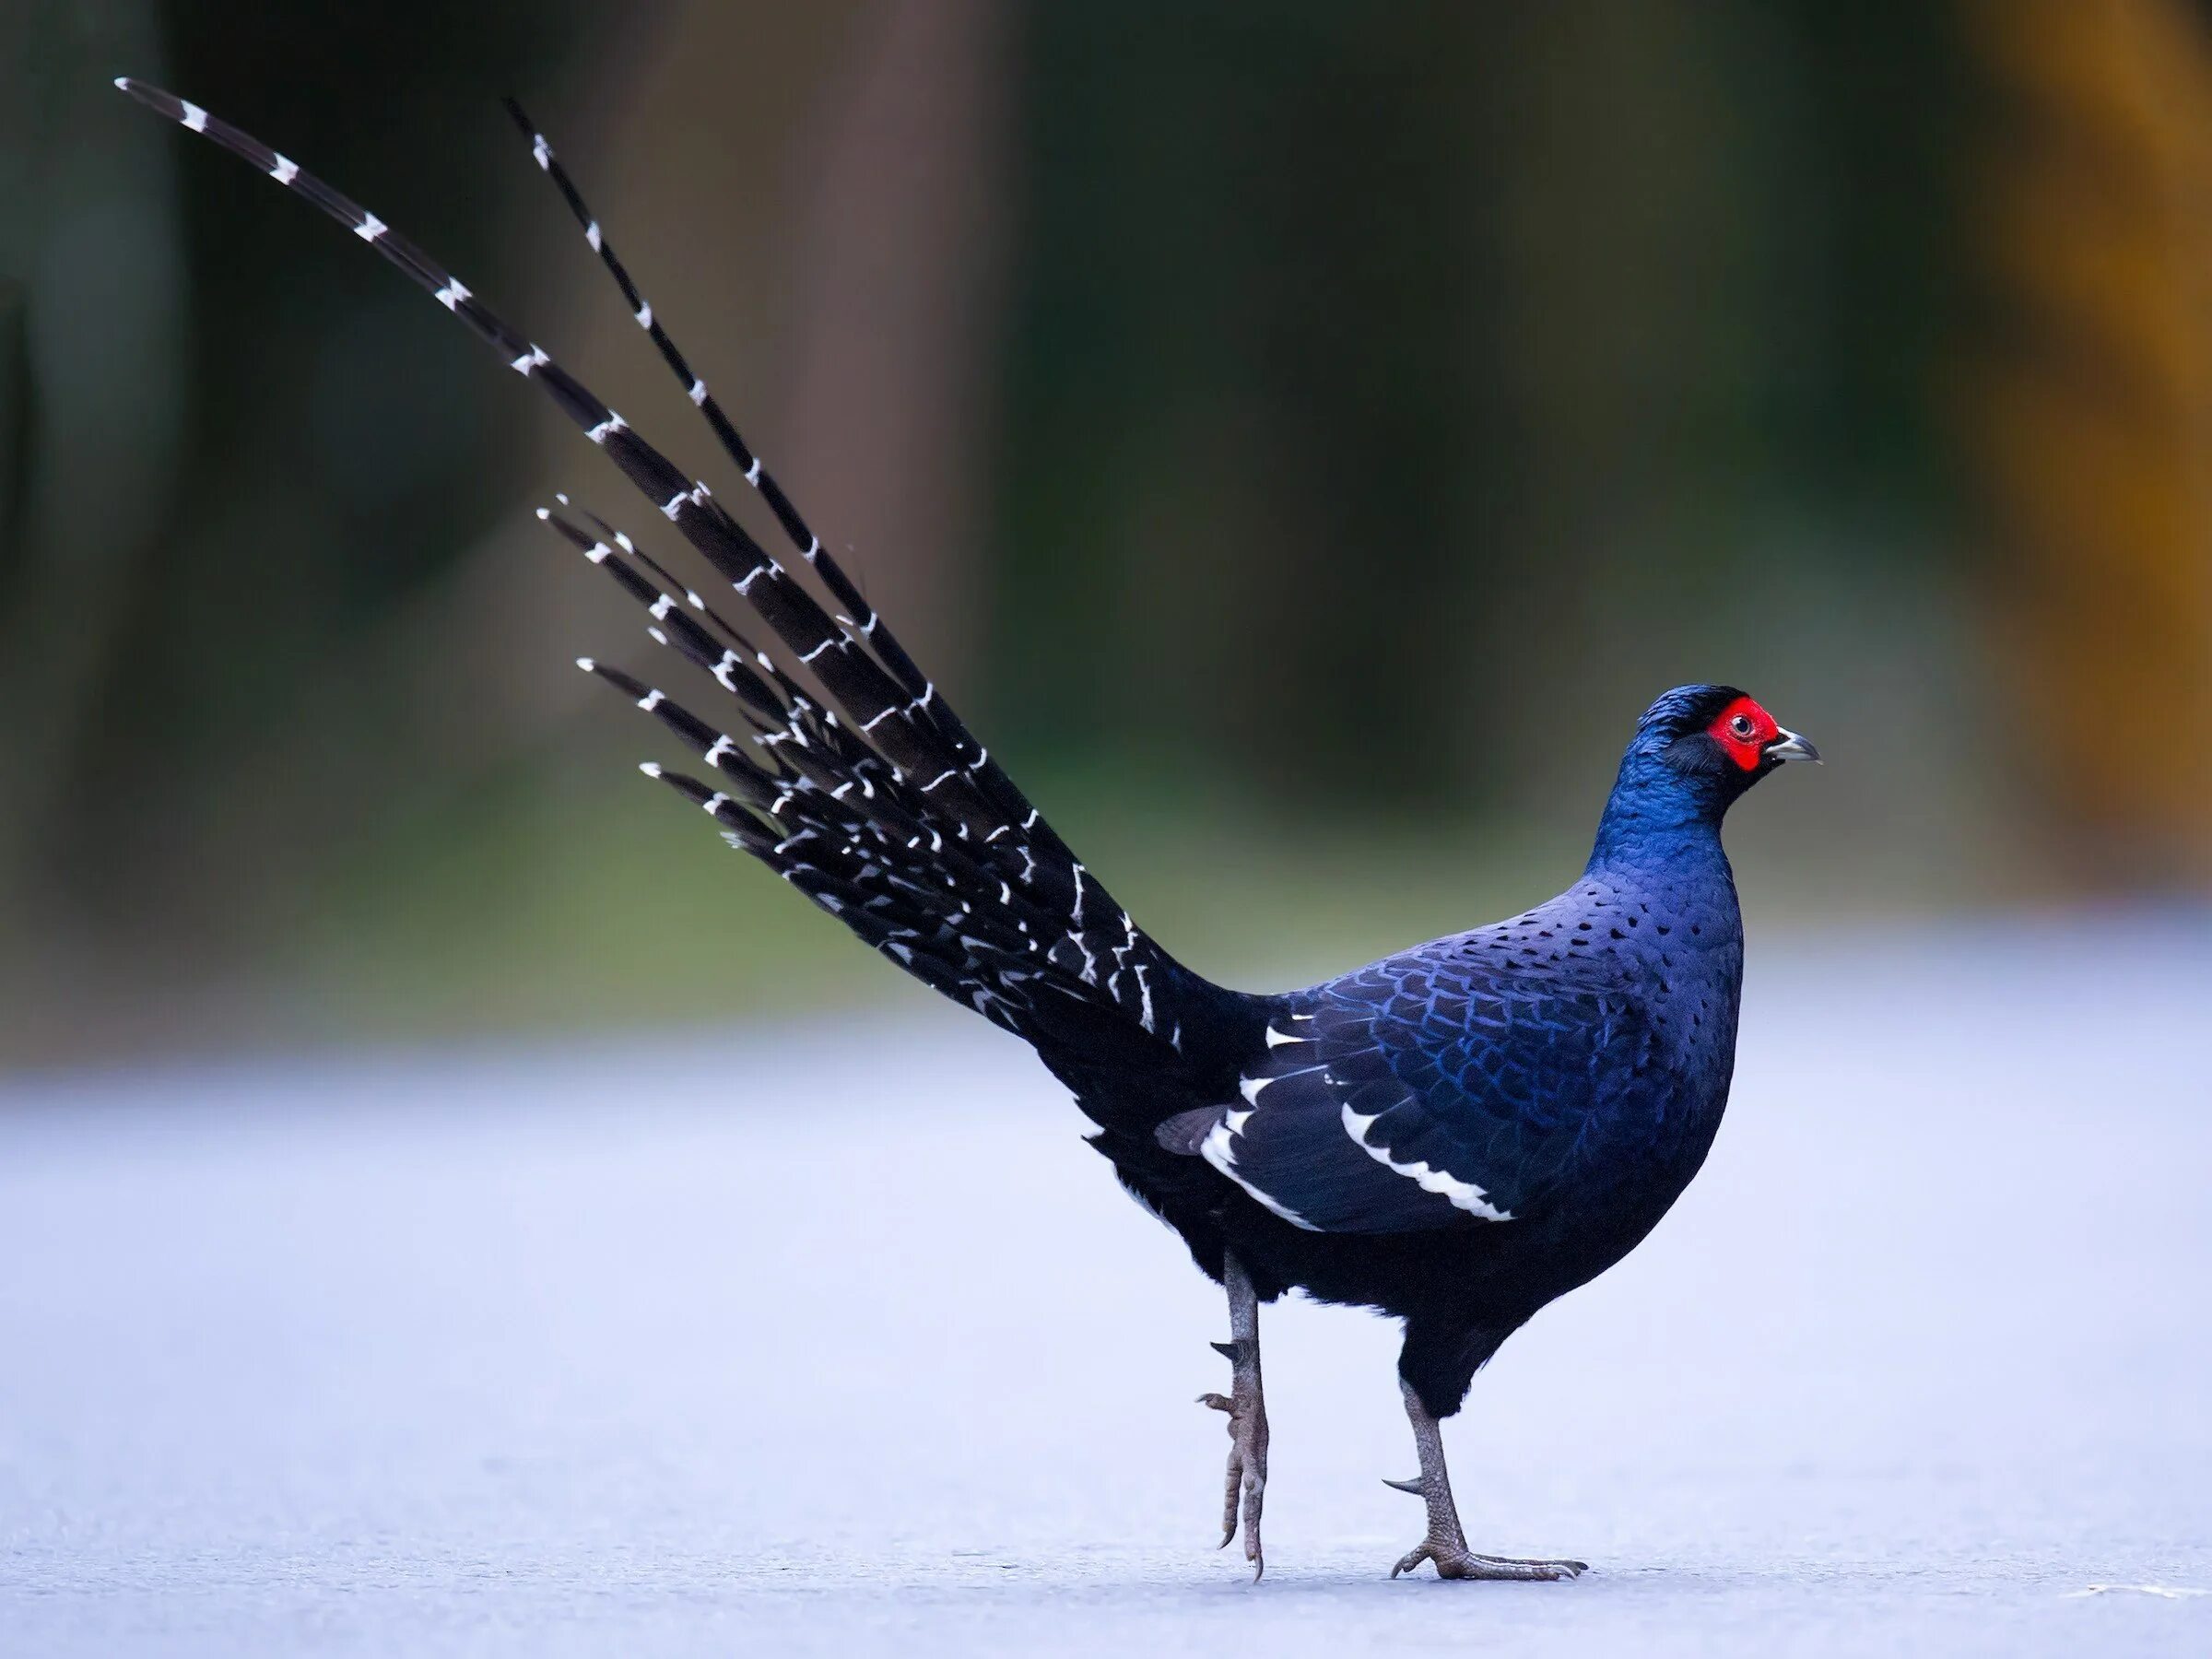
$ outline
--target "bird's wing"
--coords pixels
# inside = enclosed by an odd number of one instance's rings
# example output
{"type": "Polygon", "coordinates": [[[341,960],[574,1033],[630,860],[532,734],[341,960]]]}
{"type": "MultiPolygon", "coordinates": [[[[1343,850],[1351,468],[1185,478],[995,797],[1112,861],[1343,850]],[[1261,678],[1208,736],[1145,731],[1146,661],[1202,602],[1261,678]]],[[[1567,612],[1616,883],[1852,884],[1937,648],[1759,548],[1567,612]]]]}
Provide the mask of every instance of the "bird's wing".
{"type": "Polygon", "coordinates": [[[543,136],[512,106],[538,165],[557,184],[641,326],[798,558],[788,567],[750,535],[723,502],[422,250],[291,159],[193,103],[127,76],[116,84],[142,102],[232,153],[335,218],[434,299],[571,419],[718,578],[714,606],[636,541],[587,513],[541,511],[540,516],[651,614],[650,636],[719,685],[699,715],[648,680],[588,657],[578,665],[636,703],[700,759],[712,783],[651,763],[641,768],[711,817],[725,835],[914,977],[1029,1041],[1065,1077],[1135,1071],[1168,1101],[1208,1098],[1235,1075],[1233,1053],[1256,1027],[1249,1001],[1187,971],[1146,935],[1056,834],[926,677],[731,423],[638,289],[543,136]]]}
{"type": "Polygon", "coordinates": [[[1286,1002],[1240,1082],[1240,1099],[1189,1135],[1195,1150],[1267,1208],[1298,1225],[1323,1231],[1386,1233],[1496,1224],[1536,1214],[1609,1114],[1654,1065],[1654,1033],[1626,985],[1501,961],[1480,943],[1446,942],[1393,958],[1286,1002]]]}

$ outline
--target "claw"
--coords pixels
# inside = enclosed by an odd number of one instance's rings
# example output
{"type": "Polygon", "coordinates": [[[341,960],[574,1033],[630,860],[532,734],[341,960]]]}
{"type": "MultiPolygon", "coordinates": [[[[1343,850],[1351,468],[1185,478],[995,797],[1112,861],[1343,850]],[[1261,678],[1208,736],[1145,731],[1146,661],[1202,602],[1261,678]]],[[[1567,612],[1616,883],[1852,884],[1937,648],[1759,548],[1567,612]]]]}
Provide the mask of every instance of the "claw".
{"type": "Polygon", "coordinates": [[[1382,1482],[1386,1487],[1407,1494],[1426,1498],[1426,1488],[1418,1476],[1406,1479],[1394,1479],[1383,1477],[1382,1482]]]}
{"type": "Polygon", "coordinates": [[[1232,1341],[1216,1341],[1209,1344],[1219,1355],[1234,1363],[1239,1358],[1239,1350],[1237,1343],[1232,1341]]]}

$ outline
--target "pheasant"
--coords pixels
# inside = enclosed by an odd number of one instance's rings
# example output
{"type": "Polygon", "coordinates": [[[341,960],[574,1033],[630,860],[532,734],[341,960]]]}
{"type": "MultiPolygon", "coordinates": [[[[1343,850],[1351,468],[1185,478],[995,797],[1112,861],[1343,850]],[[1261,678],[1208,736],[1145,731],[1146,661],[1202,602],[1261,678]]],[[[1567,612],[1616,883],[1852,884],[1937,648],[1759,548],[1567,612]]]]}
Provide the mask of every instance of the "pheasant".
{"type": "Polygon", "coordinates": [[[842,571],[679,351],[549,146],[517,106],[508,108],[648,336],[812,579],[771,553],[722,502],[421,250],[288,159],[189,101],[125,76],[118,87],[310,200],[394,265],[559,406],[720,580],[712,604],[641,542],[562,499],[538,516],[649,613],[649,636],[700,675],[700,712],[628,670],[587,657],[579,665],[650,715],[696,759],[696,771],[641,768],[896,966],[1026,1041],[1073,1095],[1121,1183],[1182,1239],[1196,1266],[1227,1292],[1230,1391],[1200,1397],[1230,1419],[1221,1544],[1238,1536],[1257,1579],[1269,1452],[1257,1310],[1288,1290],[1402,1320],[1398,1379],[1420,1469],[1395,1486],[1425,1500],[1427,1531],[1391,1575],[1428,1563],[1447,1579],[1556,1580],[1581,1574],[1584,1563],[1484,1555],[1470,1550],[1451,1492],[1439,1424],[1461,1407],[1476,1373],[1537,1310],[1618,1262],[1654,1227],[1701,1166],[1726,1105],[1735,1045],[1744,935],[1721,822],[1735,800],[1786,761],[1818,759],[1814,747],[1735,687],[1698,683],[1665,691],[1636,723],[1581,877],[1522,915],[1418,946],[1307,990],[1256,995],[1212,983],[1162,950],[1043,819],[842,571]]]}

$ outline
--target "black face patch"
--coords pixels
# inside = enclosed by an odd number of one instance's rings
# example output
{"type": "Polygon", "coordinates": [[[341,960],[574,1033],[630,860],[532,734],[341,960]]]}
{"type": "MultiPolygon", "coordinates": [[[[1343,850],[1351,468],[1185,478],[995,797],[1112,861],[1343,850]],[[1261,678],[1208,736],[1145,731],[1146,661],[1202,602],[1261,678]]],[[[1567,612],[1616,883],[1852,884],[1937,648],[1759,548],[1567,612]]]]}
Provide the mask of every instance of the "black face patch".
{"type": "Polygon", "coordinates": [[[1722,775],[1734,769],[1734,763],[1709,733],[1700,730],[1677,739],[1662,752],[1661,759],[1669,767],[1690,775],[1722,775]]]}

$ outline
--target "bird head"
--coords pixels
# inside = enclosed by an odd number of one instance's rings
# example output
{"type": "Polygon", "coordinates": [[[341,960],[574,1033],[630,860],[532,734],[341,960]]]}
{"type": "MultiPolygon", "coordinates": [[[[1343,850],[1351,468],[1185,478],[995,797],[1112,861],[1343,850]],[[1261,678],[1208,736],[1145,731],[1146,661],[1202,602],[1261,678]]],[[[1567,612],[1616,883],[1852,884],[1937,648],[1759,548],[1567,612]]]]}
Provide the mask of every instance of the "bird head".
{"type": "Polygon", "coordinates": [[[1761,778],[1791,760],[1819,760],[1818,750],[1802,736],[1783,727],[1756,700],[1734,687],[1705,684],[1678,687],[1665,693],[1644,712],[1627,748],[1608,811],[1606,830],[1616,836],[1641,823],[1647,832],[1664,826],[1717,825],[1730,806],[1761,778]]]}
{"type": "Polygon", "coordinates": [[[1793,760],[1820,760],[1817,749],[1802,736],[1783,727],[1759,701],[1732,686],[1691,685],[1667,690],[1642,714],[1627,758],[1649,758],[1669,771],[1692,778],[1712,777],[1732,785],[1729,800],[1781,765],[1793,760]]]}

